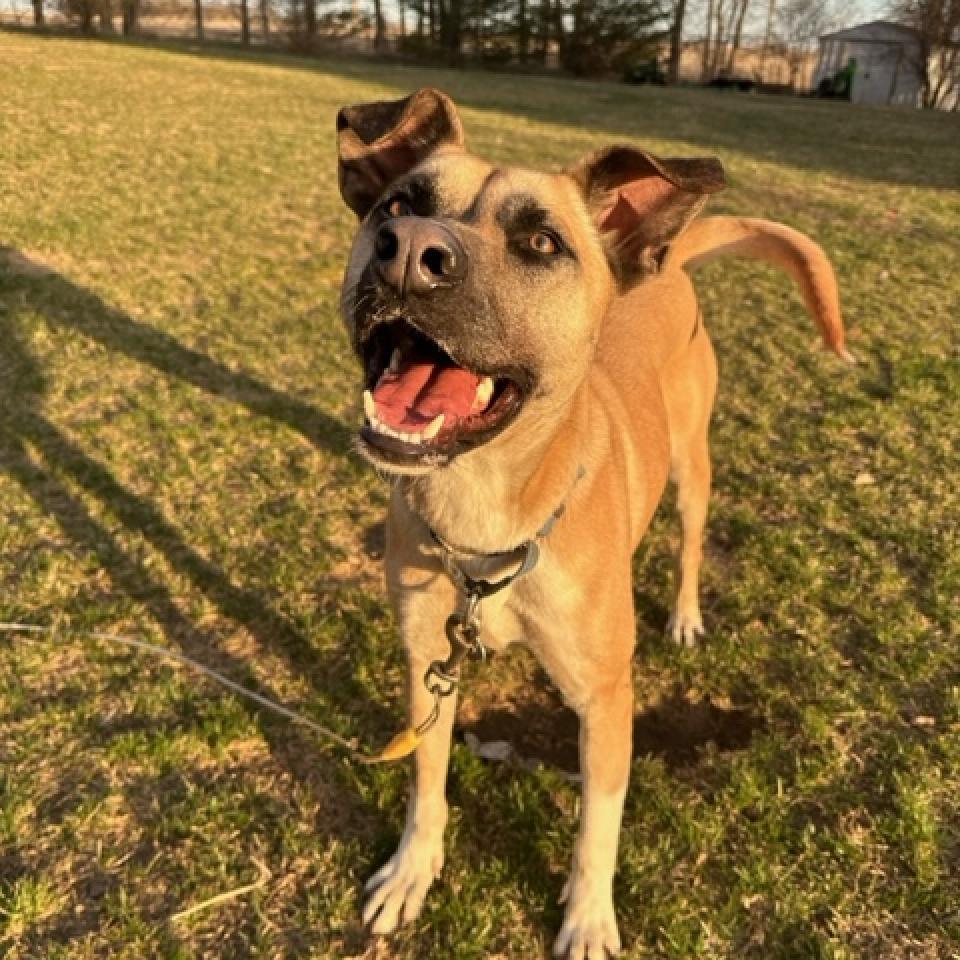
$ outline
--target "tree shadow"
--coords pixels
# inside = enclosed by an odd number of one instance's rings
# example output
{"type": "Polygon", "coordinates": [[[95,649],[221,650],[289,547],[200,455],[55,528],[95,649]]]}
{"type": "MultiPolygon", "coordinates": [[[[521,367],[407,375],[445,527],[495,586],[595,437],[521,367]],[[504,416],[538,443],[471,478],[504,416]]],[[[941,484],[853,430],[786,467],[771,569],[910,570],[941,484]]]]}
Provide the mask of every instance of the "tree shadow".
{"type": "MultiPolygon", "coordinates": [[[[223,617],[244,627],[262,650],[277,657],[333,703],[335,713],[361,713],[365,722],[387,727],[390,721],[385,707],[369,702],[354,674],[355,659],[372,653],[362,629],[352,643],[331,651],[317,649],[296,625],[257,591],[234,583],[222,569],[201,554],[151,500],[128,489],[108,469],[80,447],[47,416],[43,407],[49,376],[24,340],[18,315],[37,315],[52,327],[67,327],[118,353],[290,426],[314,443],[343,457],[349,441],[346,429],[332,417],[265,384],[248,373],[237,372],[108,306],[96,296],[14,250],[0,248],[0,472],[16,483],[42,514],[54,520],[68,544],[90,553],[109,576],[115,590],[141,606],[161,629],[172,647],[224,673],[263,696],[282,702],[283,697],[263,676],[255,675],[247,658],[227,651],[214,631],[193,623],[167,585],[154,575],[143,559],[124,546],[115,531],[92,513],[85,498],[103,505],[124,531],[145,539],[173,569],[211,602],[223,617]]],[[[272,758],[299,783],[324,797],[344,783],[340,759],[296,726],[269,716],[241,701],[257,721],[272,758]]],[[[92,728],[85,734],[89,747],[101,746],[115,735],[108,726],[92,728]]],[[[341,797],[338,804],[355,811],[365,806],[357,794],[341,797]]],[[[80,926],[97,922],[94,910],[80,926]]]]}
{"type": "Polygon", "coordinates": [[[375,71],[377,83],[394,87],[399,97],[420,85],[439,85],[464,107],[510,113],[540,122],[583,129],[588,116],[590,132],[601,136],[678,141],[708,153],[728,151],[814,173],[829,174],[883,183],[955,189],[960,180],[960,153],[953,148],[960,133],[960,115],[899,108],[862,108],[847,103],[794,97],[754,95],[696,87],[637,87],[602,81],[577,83],[577,112],[559,109],[551,77],[523,75],[522,95],[518,95],[517,74],[464,70],[326,52],[321,59],[274,50],[245,49],[237,45],[154,38],[127,39],[73,36],[78,43],[133,45],[179,55],[310,71],[368,83],[375,71]]]}

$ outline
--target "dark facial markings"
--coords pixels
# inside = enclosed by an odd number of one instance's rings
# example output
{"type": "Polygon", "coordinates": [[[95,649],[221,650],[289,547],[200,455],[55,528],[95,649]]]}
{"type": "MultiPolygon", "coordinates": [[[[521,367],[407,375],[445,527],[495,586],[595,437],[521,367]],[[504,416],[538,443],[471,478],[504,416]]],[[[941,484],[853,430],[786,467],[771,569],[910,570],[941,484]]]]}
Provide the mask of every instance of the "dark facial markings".
{"type": "Polygon", "coordinates": [[[414,176],[393,186],[386,194],[377,209],[381,217],[404,216],[432,217],[438,213],[439,201],[436,185],[432,177],[425,176],[414,176]]]}
{"type": "MultiPolygon", "coordinates": [[[[577,258],[562,229],[547,209],[532,193],[516,193],[504,200],[495,214],[495,222],[503,230],[509,251],[526,265],[550,267],[562,263],[576,262],[577,258]]],[[[485,196],[491,183],[503,174],[502,170],[494,169],[489,172],[468,206],[463,212],[444,209],[436,178],[428,174],[414,175],[393,185],[377,205],[377,217],[381,220],[406,216],[448,218],[466,224],[475,223],[480,217],[485,196]]]]}

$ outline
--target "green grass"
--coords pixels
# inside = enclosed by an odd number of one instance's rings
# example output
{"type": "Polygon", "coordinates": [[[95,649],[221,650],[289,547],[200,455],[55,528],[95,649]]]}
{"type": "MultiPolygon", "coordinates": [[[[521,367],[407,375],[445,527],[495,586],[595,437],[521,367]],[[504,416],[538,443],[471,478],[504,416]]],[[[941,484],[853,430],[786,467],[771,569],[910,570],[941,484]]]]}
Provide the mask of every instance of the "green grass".
{"type": "MultiPolygon", "coordinates": [[[[178,669],[84,638],[84,630],[129,631],[184,651],[368,744],[382,744],[402,717],[402,663],[378,568],[386,487],[351,451],[358,381],[335,307],[352,222],[337,196],[332,120],[337,106],[435,83],[458,97],[473,147],[499,162],[557,166],[611,140],[637,140],[661,154],[719,154],[732,184],[712,209],[781,219],[818,236],[836,263],[858,368],[851,372],[810,347],[814,333],[786,279],[752,264],[718,263],[697,278],[723,372],[713,439],[716,476],[704,595],[710,638],[699,651],[678,651],[663,640],[675,523],[668,503],[638,553],[637,748],[616,887],[621,930],[633,958],[949,958],[960,953],[960,485],[960,269],[960,117],[683,90],[655,90],[334,61],[330,63],[0,34],[0,342],[0,618],[59,625],[56,639],[0,637],[0,953],[11,960],[109,958],[541,957],[557,928],[578,792],[550,761],[533,770],[485,763],[454,747],[448,865],[418,924],[382,945],[368,945],[358,925],[358,888],[395,842],[402,820],[406,771],[357,767],[312,737],[178,669]],[[259,859],[272,875],[259,891],[179,921],[172,914],[257,878],[259,859]]],[[[574,727],[520,653],[469,673],[462,719],[482,736],[508,735],[528,757],[570,758],[574,727]]]]}

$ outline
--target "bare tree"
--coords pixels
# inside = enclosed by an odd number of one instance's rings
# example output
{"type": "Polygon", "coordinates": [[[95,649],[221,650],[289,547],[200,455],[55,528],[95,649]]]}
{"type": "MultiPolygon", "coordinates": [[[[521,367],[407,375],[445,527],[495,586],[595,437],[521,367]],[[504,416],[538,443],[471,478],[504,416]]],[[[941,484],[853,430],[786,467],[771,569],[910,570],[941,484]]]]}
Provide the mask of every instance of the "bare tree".
{"type": "Polygon", "coordinates": [[[911,65],[922,83],[923,107],[932,109],[945,106],[954,95],[960,100],[960,0],[895,0],[891,11],[899,21],[916,32],[918,41],[911,65]]]}
{"type": "Polygon", "coordinates": [[[682,50],[682,36],[686,7],[686,0],[674,0],[673,18],[671,28],[671,43],[668,75],[671,83],[677,83],[679,79],[681,54],[682,50]]]}
{"type": "Polygon", "coordinates": [[[726,67],[728,72],[732,74],[735,70],[736,55],[740,48],[743,30],[744,21],[746,16],[749,4],[749,0],[735,0],[731,14],[735,19],[735,24],[729,50],[726,67]]]}
{"type": "Polygon", "coordinates": [[[196,39],[200,41],[204,40],[204,32],[203,11],[202,0],[194,0],[195,25],[196,39]]]}
{"type": "Polygon", "coordinates": [[[139,0],[122,0],[122,32],[124,36],[130,36],[138,33],[139,23],[140,5],[139,0]]]}
{"type": "Polygon", "coordinates": [[[850,13],[850,9],[844,0],[839,5],[827,0],[782,0],[776,11],[775,32],[784,45],[785,55],[791,71],[790,83],[795,87],[804,58],[820,36],[840,26],[850,13]]]}
{"type": "Polygon", "coordinates": [[[250,42],[250,27],[249,0],[240,0],[241,26],[241,41],[243,46],[249,46],[250,42]]]}
{"type": "MultiPolygon", "coordinates": [[[[384,50],[386,46],[386,27],[382,9],[382,0],[374,0],[374,20],[375,24],[374,45],[374,49],[378,51],[384,50]]],[[[313,0],[307,2],[312,4],[313,0]]]]}
{"type": "Polygon", "coordinates": [[[41,28],[45,25],[44,8],[44,4],[43,0],[32,0],[34,23],[36,27],[41,28]]]}

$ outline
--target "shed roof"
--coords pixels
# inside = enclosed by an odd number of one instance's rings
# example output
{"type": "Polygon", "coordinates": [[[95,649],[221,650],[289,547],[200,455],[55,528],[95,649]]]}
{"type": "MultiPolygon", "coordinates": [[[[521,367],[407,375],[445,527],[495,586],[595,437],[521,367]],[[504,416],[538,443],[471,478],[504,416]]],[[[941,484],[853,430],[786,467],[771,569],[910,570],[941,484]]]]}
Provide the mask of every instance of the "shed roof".
{"type": "Polygon", "coordinates": [[[912,28],[892,21],[876,20],[866,23],[821,35],[820,40],[864,41],[900,43],[917,39],[917,32],[912,28]]]}

